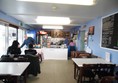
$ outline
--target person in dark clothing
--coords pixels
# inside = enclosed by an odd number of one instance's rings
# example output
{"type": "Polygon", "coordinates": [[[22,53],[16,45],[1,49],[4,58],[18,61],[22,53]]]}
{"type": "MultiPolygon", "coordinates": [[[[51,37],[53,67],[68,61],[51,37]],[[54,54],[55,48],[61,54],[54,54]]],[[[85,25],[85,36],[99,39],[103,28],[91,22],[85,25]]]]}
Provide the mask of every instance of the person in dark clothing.
{"type": "Polygon", "coordinates": [[[36,55],[37,53],[35,49],[33,48],[33,44],[31,42],[28,47],[29,47],[27,51],[26,49],[25,52],[26,56],[27,54],[28,60],[30,63],[28,70],[28,74],[33,74],[31,75],[37,76],[39,72],[40,74],[41,72],[40,67],[39,56],[36,55]]]}
{"type": "Polygon", "coordinates": [[[7,51],[7,55],[10,54],[21,54],[21,50],[19,46],[19,42],[16,40],[14,40],[11,46],[9,46],[7,51]]]}
{"type": "Polygon", "coordinates": [[[35,40],[31,37],[27,37],[27,35],[23,36],[25,37],[25,39],[23,43],[20,48],[21,48],[25,45],[28,47],[30,43],[34,45],[35,44],[35,40]]]}
{"type": "Polygon", "coordinates": [[[27,50],[25,50],[25,54],[27,54],[36,55],[37,53],[35,49],[34,51],[33,44],[31,42],[28,47],[30,48],[27,50]]]}

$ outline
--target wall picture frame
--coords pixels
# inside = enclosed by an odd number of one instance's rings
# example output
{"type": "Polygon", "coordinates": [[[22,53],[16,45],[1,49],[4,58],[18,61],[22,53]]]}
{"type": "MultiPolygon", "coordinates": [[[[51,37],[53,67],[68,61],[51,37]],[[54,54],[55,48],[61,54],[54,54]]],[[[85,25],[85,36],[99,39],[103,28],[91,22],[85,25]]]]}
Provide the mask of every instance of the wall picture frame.
{"type": "Polygon", "coordinates": [[[94,35],[94,32],[95,26],[90,26],[92,27],[89,27],[88,35],[94,35]]]}

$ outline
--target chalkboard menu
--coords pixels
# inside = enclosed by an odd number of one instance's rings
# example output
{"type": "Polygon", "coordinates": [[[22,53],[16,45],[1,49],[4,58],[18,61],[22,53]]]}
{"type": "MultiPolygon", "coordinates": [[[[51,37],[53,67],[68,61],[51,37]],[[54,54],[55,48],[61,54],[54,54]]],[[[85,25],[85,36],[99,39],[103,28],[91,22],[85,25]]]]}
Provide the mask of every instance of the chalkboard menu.
{"type": "Polygon", "coordinates": [[[107,48],[114,49],[118,50],[118,13],[111,15],[102,19],[102,41],[101,46],[107,48]]]}

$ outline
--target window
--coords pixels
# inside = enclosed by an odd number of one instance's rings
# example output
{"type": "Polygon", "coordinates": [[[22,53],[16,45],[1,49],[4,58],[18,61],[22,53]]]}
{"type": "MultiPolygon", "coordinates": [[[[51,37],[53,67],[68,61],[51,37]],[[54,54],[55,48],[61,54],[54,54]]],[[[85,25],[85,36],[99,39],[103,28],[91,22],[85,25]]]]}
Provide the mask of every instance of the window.
{"type": "Polygon", "coordinates": [[[17,29],[12,27],[9,27],[9,41],[8,39],[9,43],[9,46],[11,46],[13,41],[16,40],[17,40],[17,29]]]}
{"type": "Polygon", "coordinates": [[[6,35],[5,32],[6,28],[5,25],[1,24],[0,25],[0,35],[1,33],[0,38],[0,42],[1,46],[0,47],[0,57],[4,54],[6,54],[6,43],[5,45],[6,41],[5,39],[6,35]]]}
{"type": "Polygon", "coordinates": [[[25,30],[21,29],[18,29],[18,41],[20,44],[21,45],[22,44],[24,40],[25,30]]]}

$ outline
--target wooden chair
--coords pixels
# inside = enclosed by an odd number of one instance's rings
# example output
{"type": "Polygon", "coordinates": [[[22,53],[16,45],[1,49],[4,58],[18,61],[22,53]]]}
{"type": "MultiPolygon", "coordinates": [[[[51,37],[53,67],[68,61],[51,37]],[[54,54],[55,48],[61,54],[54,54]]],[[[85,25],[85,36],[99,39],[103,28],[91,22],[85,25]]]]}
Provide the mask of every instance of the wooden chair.
{"type": "Polygon", "coordinates": [[[116,65],[114,64],[98,64],[98,67],[99,71],[97,72],[98,76],[100,79],[105,76],[114,76],[114,70],[116,65]]]}
{"type": "Polygon", "coordinates": [[[87,58],[91,57],[91,54],[89,53],[84,52],[86,51],[71,51],[71,58],[87,58]]]}
{"type": "Polygon", "coordinates": [[[80,53],[78,57],[81,58],[90,58],[91,56],[91,54],[87,53],[81,53],[81,55],[80,53]]]}
{"type": "Polygon", "coordinates": [[[89,79],[88,82],[93,82],[91,81],[95,80],[96,73],[94,72],[97,68],[96,64],[83,64],[83,66],[80,70],[80,71],[77,83],[82,83],[84,81],[88,81],[86,79],[88,78],[89,79]]]}
{"type": "Polygon", "coordinates": [[[76,51],[71,51],[71,58],[76,58],[75,55],[76,55],[76,51]]]}

